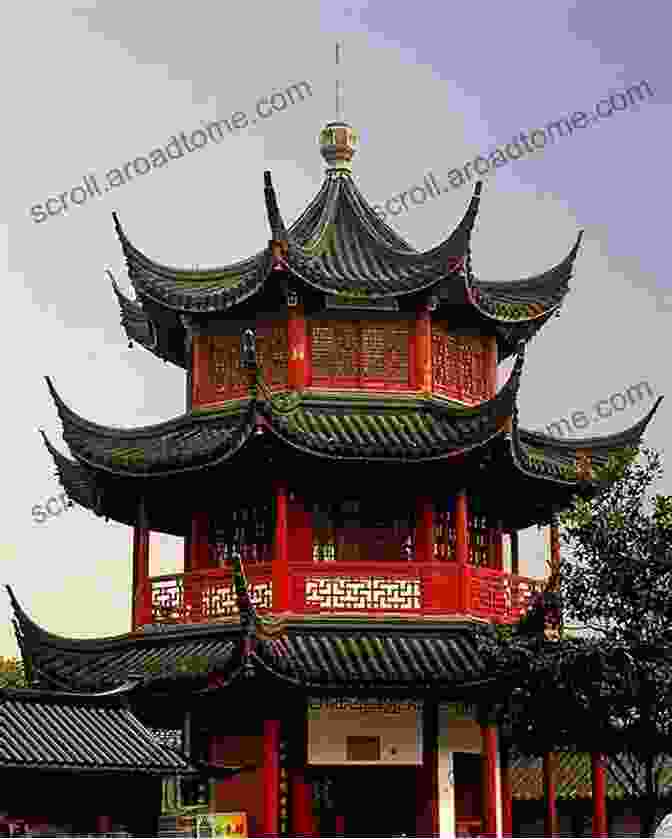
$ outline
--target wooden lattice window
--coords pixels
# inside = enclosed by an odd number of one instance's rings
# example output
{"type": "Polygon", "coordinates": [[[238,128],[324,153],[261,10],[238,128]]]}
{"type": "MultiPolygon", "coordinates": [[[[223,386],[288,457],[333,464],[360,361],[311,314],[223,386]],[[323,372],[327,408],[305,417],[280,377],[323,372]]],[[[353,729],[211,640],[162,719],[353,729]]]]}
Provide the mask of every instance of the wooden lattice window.
{"type": "Polygon", "coordinates": [[[488,388],[489,342],[487,338],[476,336],[455,335],[449,333],[444,325],[435,323],[432,327],[432,371],[434,388],[439,392],[468,403],[477,403],[491,397],[488,388]]]}
{"type": "Polygon", "coordinates": [[[377,389],[409,387],[409,330],[407,322],[367,321],[343,321],[329,324],[316,322],[311,325],[311,347],[312,383],[317,386],[336,387],[366,387],[377,389]]]}
{"type": "Polygon", "coordinates": [[[217,566],[224,566],[230,564],[232,556],[235,552],[239,552],[243,562],[265,562],[271,560],[274,535],[274,517],[272,504],[258,504],[220,512],[211,518],[211,525],[210,543],[213,547],[217,566]]]}
{"type": "Polygon", "coordinates": [[[241,366],[240,338],[236,336],[212,336],[210,340],[210,362],[209,381],[214,387],[218,396],[234,398],[248,395],[250,387],[250,372],[241,366]]]}
{"type": "Polygon", "coordinates": [[[257,358],[264,380],[269,387],[280,388],[287,386],[288,378],[288,339],[286,322],[274,324],[258,324],[256,330],[256,340],[257,358]]]}
{"type": "Polygon", "coordinates": [[[313,515],[313,561],[379,561],[408,560],[414,557],[414,523],[412,515],[355,501],[346,501],[334,504],[315,505],[313,515]]]}
{"type": "Polygon", "coordinates": [[[456,561],[455,544],[455,531],[453,515],[448,511],[436,510],[434,520],[434,556],[437,560],[448,561],[456,561]]]}
{"type": "Polygon", "coordinates": [[[470,545],[470,563],[478,567],[488,567],[490,555],[490,530],[486,517],[481,515],[469,515],[470,545]]]}

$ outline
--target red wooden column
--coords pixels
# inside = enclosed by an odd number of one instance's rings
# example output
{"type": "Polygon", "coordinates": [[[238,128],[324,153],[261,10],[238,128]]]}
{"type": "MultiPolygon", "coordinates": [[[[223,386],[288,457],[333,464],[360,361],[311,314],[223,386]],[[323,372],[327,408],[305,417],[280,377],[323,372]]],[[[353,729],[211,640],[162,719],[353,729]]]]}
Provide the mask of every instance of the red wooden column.
{"type": "Polygon", "coordinates": [[[544,823],[545,835],[550,837],[557,836],[559,832],[556,799],[557,755],[552,752],[545,752],[543,756],[543,777],[544,789],[545,811],[544,823]]]}
{"type": "Polygon", "coordinates": [[[416,769],[416,799],[417,803],[416,826],[418,836],[429,837],[439,837],[439,822],[438,743],[438,704],[431,700],[424,700],[422,710],[422,728],[423,732],[422,755],[422,765],[416,769]]]}
{"type": "Polygon", "coordinates": [[[300,563],[311,563],[313,555],[313,516],[309,500],[290,492],[288,499],[288,532],[291,539],[291,559],[300,563]]]}
{"type": "Polygon", "coordinates": [[[191,381],[192,385],[191,396],[191,403],[192,407],[197,407],[204,402],[208,383],[207,380],[207,366],[209,350],[209,340],[208,336],[203,336],[192,333],[191,354],[191,381]]]}
{"type": "Polygon", "coordinates": [[[306,320],[302,303],[288,307],[288,385],[291,389],[300,390],[306,387],[308,383],[308,362],[306,320]]]}
{"type": "Polygon", "coordinates": [[[288,611],[290,607],[290,583],[288,557],[288,515],[287,488],[285,482],[277,482],[275,489],[275,510],[276,514],[274,546],[272,565],[272,607],[274,612],[281,612],[288,611]]]}
{"type": "Polygon", "coordinates": [[[199,512],[194,514],[192,518],[191,537],[189,541],[191,558],[190,561],[191,571],[195,571],[206,570],[210,565],[209,536],[209,518],[207,513],[199,512]]]}
{"type": "Polygon", "coordinates": [[[493,567],[498,570],[503,570],[503,525],[502,521],[498,519],[493,530],[493,567]]]}
{"type": "Polygon", "coordinates": [[[608,833],[606,800],[606,757],[603,753],[597,752],[591,752],[591,770],[593,813],[592,833],[593,837],[607,837],[608,833]]]}
{"type": "Polygon", "coordinates": [[[112,831],[112,824],[113,824],[111,816],[97,816],[96,821],[96,827],[97,833],[102,835],[106,834],[110,834],[112,831]]]}
{"type": "Polygon", "coordinates": [[[500,739],[500,758],[501,786],[503,837],[513,837],[512,806],[512,788],[510,766],[510,751],[509,746],[500,739]]]}
{"type": "Polygon", "coordinates": [[[131,606],[132,618],[132,632],[142,625],[152,623],[152,601],[151,584],[149,578],[149,545],[150,533],[147,520],[144,498],[142,496],[138,501],[137,523],[133,531],[132,602],[131,606]]]}
{"type": "Polygon", "coordinates": [[[423,306],[418,309],[416,318],[415,339],[414,345],[415,349],[416,373],[415,377],[416,389],[430,394],[432,390],[432,358],[431,335],[431,312],[427,306],[423,306]]]}
{"type": "Polygon", "coordinates": [[[487,385],[488,398],[492,398],[496,395],[497,389],[498,349],[497,344],[497,340],[495,336],[491,336],[487,341],[487,385]]]}
{"type": "MultiPolygon", "coordinates": [[[[551,575],[560,571],[560,564],[561,560],[559,528],[558,523],[557,516],[553,515],[549,524],[550,540],[550,571],[551,575]]],[[[553,589],[557,591],[557,587],[553,589]]]]}
{"type": "Polygon", "coordinates": [[[465,614],[469,612],[470,605],[469,547],[468,515],[466,490],[462,489],[455,496],[455,550],[459,576],[459,611],[465,614]]]}
{"type": "Polygon", "coordinates": [[[267,837],[277,837],[279,833],[280,769],[280,720],[264,720],[263,737],[264,758],[263,769],[264,800],[263,819],[263,835],[267,837]]]}
{"type": "Polygon", "coordinates": [[[292,729],[289,744],[290,756],[289,779],[291,802],[290,806],[291,820],[291,834],[295,836],[306,836],[311,837],[317,835],[313,816],[312,803],[312,785],[306,776],[307,750],[307,704],[303,701],[300,705],[300,711],[292,721],[292,729]]]}
{"type": "Polygon", "coordinates": [[[189,532],[184,538],[183,570],[185,574],[189,573],[192,570],[191,565],[192,560],[191,547],[191,527],[189,532]]]}
{"type": "Polygon", "coordinates": [[[519,575],[519,540],[518,531],[510,531],[511,557],[511,574],[516,576],[519,575]]]}
{"type": "Polygon", "coordinates": [[[434,558],[434,506],[430,498],[422,497],[418,499],[416,511],[415,546],[415,560],[423,565],[420,570],[423,586],[421,606],[423,610],[427,608],[432,609],[440,607],[438,590],[434,583],[434,570],[430,566],[434,558]]]}
{"type": "Polygon", "coordinates": [[[193,514],[191,524],[191,533],[185,541],[185,551],[188,550],[188,559],[185,554],[185,574],[183,580],[184,587],[183,591],[185,618],[194,621],[200,620],[201,614],[200,606],[201,600],[200,572],[206,570],[210,565],[211,560],[209,546],[209,518],[207,513],[199,512],[193,514]]]}
{"type": "Polygon", "coordinates": [[[483,830],[484,836],[497,837],[497,791],[498,755],[498,733],[496,723],[486,718],[481,720],[482,750],[482,798],[483,830]]]}

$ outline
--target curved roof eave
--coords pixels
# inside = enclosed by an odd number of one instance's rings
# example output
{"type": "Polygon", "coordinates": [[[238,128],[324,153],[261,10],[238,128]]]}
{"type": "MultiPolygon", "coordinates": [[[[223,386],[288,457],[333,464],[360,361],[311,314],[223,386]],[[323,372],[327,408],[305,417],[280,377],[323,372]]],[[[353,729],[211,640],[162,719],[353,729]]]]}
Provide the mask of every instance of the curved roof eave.
{"type": "Polygon", "coordinates": [[[113,213],[114,224],[126,261],[130,280],[139,299],[149,301],[165,309],[184,314],[205,314],[226,309],[245,300],[256,293],[263,285],[267,278],[270,265],[270,254],[267,248],[246,259],[223,266],[206,269],[190,270],[164,265],[149,258],[134,246],[123,230],[117,214],[113,213]],[[180,283],[198,289],[201,297],[195,300],[184,300],[181,304],[174,302],[159,294],[160,283],[179,287],[180,283]],[[222,289],[222,284],[242,275],[243,279],[222,289]],[[143,281],[142,274],[148,274],[149,278],[143,281]]]}
{"type": "Polygon", "coordinates": [[[120,477],[131,477],[143,479],[174,476],[217,466],[229,459],[240,450],[253,434],[256,409],[253,399],[247,406],[240,405],[235,412],[221,412],[205,415],[185,414],[175,419],[154,425],[135,429],[117,429],[99,425],[86,420],[67,406],[56,391],[49,377],[45,377],[63,426],[63,436],[73,456],[81,464],[92,470],[120,477]],[[185,443],[192,442],[199,427],[205,439],[206,450],[200,453],[203,462],[174,469],[168,468],[151,471],[147,469],[144,451],[132,446],[110,448],[103,446],[103,442],[132,442],[145,441],[149,446],[159,441],[159,458],[162,453],[161,439],[168,433],[181,434],[185,443]],[[138,453],[138,459],[146,468],[140,469],[116,468],[92,458],[87,452],[102,446],[105,453],[124,461],[126,452],[130,465],[132,452],[138,453]],[[228,416],[235,418],[237,422],[222,430],[220,440],[209,440],[206,429],[228,416]]]}
{"type": "Polygon", "coordinates": [[[518,425],[517,409],[514,413],[510,443],[510,449],[513,463],[519,471],[527,477],[580,490],[589,488],[594,491],[597,487],[596,479],[564,478],[553,475],[543,475],[525,465],[529,459],[523,450],[523,446],[530,443],[570,453],[588,452],[592,455],[599,454],[604,460],[611,454],[640,443],[643,433],[655,414],[663,397],[661,396],[656,401],[651,410],[639,421],[623,431],[601,437],[575,438],[571,440],[559,440],[552,436],[520,429],[518,425]]]}
{"type": "Polygon", "coordinates": [[[531,442],[535,441],[552,443],[555,447],[580,450],[587,449],[594,451],[600,448],[616,449],[630,445],[636,439],[642,436],[658,409],[664,397],[659,396],[650,410],[644,417],[625,430],[607,435],[564,440],[539,432],[519,428],[519,433],[524,437],[529,437],[531,442]]]}
{"type": "Polygon", "coordinates": [[[561,262],[544,272],[525,279],[502,282],[485,282],[463,276],[467,298],[483,317],[503,325],[530,324],[546,319],[559,310],[568,291],[572,270],[582,239],[584,231],[580,230],[576,241],[569,253],[561,262]],[[533,312],[523,317],[510,317],[491,312],[481,301],[483,297],[494,307],[525,307],[533,312]],[[538,302],[534,299],[536,294],[545,300],[538,302]],[[512,299],[495,299],[504,296],[512,299]]]}

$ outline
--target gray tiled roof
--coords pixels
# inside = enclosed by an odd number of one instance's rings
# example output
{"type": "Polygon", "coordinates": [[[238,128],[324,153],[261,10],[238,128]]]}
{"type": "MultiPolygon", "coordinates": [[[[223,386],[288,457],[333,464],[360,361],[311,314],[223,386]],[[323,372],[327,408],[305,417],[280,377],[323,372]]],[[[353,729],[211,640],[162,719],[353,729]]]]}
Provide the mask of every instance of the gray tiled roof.
{"type": "Polygon", "coordinates": [[[164,745],[128,710],[123,701],[123,694],[88,696],[47,691],[5,689],[0,692],[0,767],[7,769],[29,768],[56,771],[82,771],[136,773],[160,775],[192,774],[196,771],[181,755],[164,745]]]}

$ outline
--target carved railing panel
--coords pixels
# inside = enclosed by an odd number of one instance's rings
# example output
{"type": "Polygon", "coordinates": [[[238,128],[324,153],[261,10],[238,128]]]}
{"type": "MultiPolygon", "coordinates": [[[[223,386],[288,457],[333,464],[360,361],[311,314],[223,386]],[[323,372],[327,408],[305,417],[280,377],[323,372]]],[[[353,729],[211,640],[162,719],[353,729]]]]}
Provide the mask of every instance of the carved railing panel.
{"type": "MultiPolygon", "coordinates": [[[[463,568],[454,563],[384,562],[376,563],[374,573],[370,562],[305,562],[292,566],[290,573],[290,610],[299,613],[395,613],[458,614],[461,586],[468,585],[467,612],[476,616],[506,621],[515,620],[525,611],[532,595],[543,587],[543,581],[513,575],[494,569],[473,567],[463,568]]],[[[223,568],[189,574],[167,575],[150,579],[152,623],[200,622],[235,616],[238,612],[231,570],[223,568]]],[[[246,570],[252,599],[261,613],[272,608],[271,564],[246,570]]]]}
{"type": "MultiPolygon", "coordinates": [[[[206,621],[232,616],[238,613],[235,590],[230,567],[182,575],[167,575],[150,579],[152,594],[152,621],[159,623],[182,622],[191,620],[206,621]]],[[[270,563],[264,567],[256,566],[253,571],[246,570],[252,603],[262,612],[269,610],[272,605],[272,592],[270,563]]]]}

